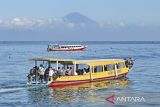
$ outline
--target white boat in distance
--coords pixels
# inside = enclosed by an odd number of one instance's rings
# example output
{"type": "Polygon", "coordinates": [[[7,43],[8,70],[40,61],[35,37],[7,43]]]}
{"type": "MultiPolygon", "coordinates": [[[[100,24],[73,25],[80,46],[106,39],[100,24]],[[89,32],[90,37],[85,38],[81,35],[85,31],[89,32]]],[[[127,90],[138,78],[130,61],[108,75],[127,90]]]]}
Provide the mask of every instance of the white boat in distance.
{"type": "Polygon", "coordinates": [[[55,45],[49,44],[47,50],[48,51],[82,51],[88,46],[82,45],[63,45],[53,44],[55,45]]]}

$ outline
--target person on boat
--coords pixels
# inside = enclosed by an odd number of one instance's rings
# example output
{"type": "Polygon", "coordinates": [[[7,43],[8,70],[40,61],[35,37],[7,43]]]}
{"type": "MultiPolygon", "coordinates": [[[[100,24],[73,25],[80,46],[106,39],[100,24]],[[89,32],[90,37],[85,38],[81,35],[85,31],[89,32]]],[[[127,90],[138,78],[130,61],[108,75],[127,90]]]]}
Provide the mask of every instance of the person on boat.
{"type": "Polygon", "coordinates": [[[54,66],[53,70],[53,74],[52,75],[54,79],[57,78],[58,74],[58,72],[54,66]]]}
{"type": "Polygon", "coordinates": [[[72,77],[73,76],[77,76],[78,75],[76,71],[71,67],[70,68],[72,77]]]}
{"type": "Polygon", "coordinates": [[[74,75],[74,70],[71,66],[69,69],[69,75],[72,76],[74,75]]]}
{"type": "Polygon", "coordinates": [[[88,66],[87,70],[86,68],[86,73],[90,72],[90,67],[88,66]]]}
{"type": "Polygon", "coordinates": [[[69,67],[67,68],[68,74],[68,76],[71,76],[71,73],[73,69],[71,68],[73,67],[69,67]]]}
{"type": "Polygon", "coordinates": [[[34,66],[30,72],[32,75],[32,79],[34,82],[37,81],[39,75],[38,72],[38,67],[36,65],[35,68],[34,66]]]}
{"type": "Polygon", "coordinates": [[[63,68],[63,66],[61,70],[59,66],[58,68],[57,75],[60,76],[64,75],[63,74],[63,70],[64,72],[63,68]]]}
{"type": "Polygon", "coordinates": [[[61,69],[61,75],[64,76],[64,72],[65,70],[63,66],[61,69]]]}
{"type": "Polygon", "coordinates": [[[44,82],[44,77],[45,69],[42,64],[41,64],[38,70],[38,72],[40,76],[40,81],[43,82],[44,82]]]}
{"type": "Polygon", "coordinates": [[[128,60],[129,64],[129,68],[133,68],[132,67],[134,63],[134,59],[130,57],[128,60]]]}
{"type": "Polygon", "coordinates": [[[68,76],[69,76],[69,74],[70,70],[68,66],[67,67],[67,68],[65,72],[65,75],[68,76]]]}
{"type": "Polygon", "coordinates": [[[76,71],[74,71],[74,76],[77,76],[78,75],[76,71]]]}
{"type": "Polygon", "coordinates": [[[86,75],[86,68],[83,68],[83,75],[86,75]]]}
{"type": "Polygon", "coordinates": [[[77,75],[81,75],[81,70],[79,69],[76,70],[77,75]]]}
{"type": "Polygon", "coordinates": [[[129,67],[130,63],[129,59],[128,58],[124,58],[126,67],[129,67]]]}
{"type": "Polygon", "coordinates": [[[65,76],[65,69],[66,68],[62,67],[61,72],[62,76],[65,76]]]}
{"type": "Polygon", "coordinates": [[[53,80],[52,75],[53,77],[53,72],[54,72],[52,68],[53,67],[49,67],[49,81],[52,81],[53,80]]]}
{"type": "Polygon", "coordinates": [[[44,75],[44,79],[47,83],[49,80],[49,68],[51,67],[48,67],[45,71],[44,75]]]}
{"type": "Polygon", "coordinates": [[[135,60],[134,59],[130,57],[129,60],[130,60],[130,64],[133,65],[135,60]]]}
{"type": "Polygon", "coordinates": [[[134,64],[134,60],[131,58],[125,58],[124,61],[125,59],[125,63],[126,67],[131,68],[132,68],[133,64],[134,64]]]}
{"type": "Polygon", "coordinates": [[[33,79],[34,71],[35,68],[33,68],[35,67],[31,68],[29,73],[27,77],[28,77],[28,82],[31,83],[33,79]]]}

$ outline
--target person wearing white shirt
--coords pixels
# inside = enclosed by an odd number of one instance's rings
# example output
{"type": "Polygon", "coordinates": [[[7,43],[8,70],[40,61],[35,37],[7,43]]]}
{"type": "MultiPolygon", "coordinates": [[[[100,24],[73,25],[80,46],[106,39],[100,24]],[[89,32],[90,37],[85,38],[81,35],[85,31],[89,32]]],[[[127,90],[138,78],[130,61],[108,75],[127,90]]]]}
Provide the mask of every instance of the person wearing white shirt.
{"type": "Polygon", "coordinates": [[[44,65],[40,65],[39,70],[38,68],[38,72],[40,76],[40,81],[43,82],[44,82],[44,76],[45,70],[43,66],[44,65]]]}
{"type": "Polygon", "coordinates": [[[53,77],[53,72],[54,72],[51,66],[49,69],[49,80],[52,81],[53,80],[52,75],[53,77]]]}

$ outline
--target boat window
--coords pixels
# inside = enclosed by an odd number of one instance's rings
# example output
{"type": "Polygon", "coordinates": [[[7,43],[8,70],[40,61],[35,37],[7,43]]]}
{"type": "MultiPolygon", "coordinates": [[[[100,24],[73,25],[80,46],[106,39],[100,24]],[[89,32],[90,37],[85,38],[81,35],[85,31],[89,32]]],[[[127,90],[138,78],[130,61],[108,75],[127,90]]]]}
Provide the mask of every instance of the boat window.
{"type": "Polygon", "coordinates": [[[59,45],[55,45],[52,47],[57,48],[59,47],[59,45]]]}
{"type": "Polygon", "coordinates": [[[88,65],[82,64],[76,64],[76,71],[78,75],[84,75],[90,71],[90,67],[88,65]]]}
{"type": "Polygon", "coordinates": [[[104,71],[107,71],[114,70],[115,66],[114,64],[108,64],[110,65],[105,65],[104,67],[104,71]]]}
{"type": "Polygon", "coordinates": [[[117,66],[118,69],[123,68],[125,68],[125,66],[124,62],[120,62],[122,63],[118,63],[117,66]]]}
{"type": "Polygon", "coordinates": [[[99,66],[94,66],[94,72],[102,72],[103,70],[103,66],[101,65],[99,66]]]}

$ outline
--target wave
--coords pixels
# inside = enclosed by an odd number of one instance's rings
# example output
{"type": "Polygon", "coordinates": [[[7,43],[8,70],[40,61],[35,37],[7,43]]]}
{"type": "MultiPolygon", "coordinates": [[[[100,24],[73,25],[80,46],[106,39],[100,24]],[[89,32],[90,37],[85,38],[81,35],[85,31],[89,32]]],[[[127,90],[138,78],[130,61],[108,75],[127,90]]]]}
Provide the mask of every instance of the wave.
{"type": "Polygon", "coordinates": [[[14,88],[4,88],[0,89],[0,93],[6,93],[18,91],[23,90],[26,88],[24,87],[16,87],[14,88]]]}

